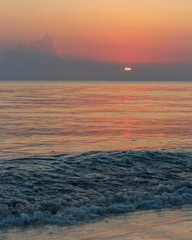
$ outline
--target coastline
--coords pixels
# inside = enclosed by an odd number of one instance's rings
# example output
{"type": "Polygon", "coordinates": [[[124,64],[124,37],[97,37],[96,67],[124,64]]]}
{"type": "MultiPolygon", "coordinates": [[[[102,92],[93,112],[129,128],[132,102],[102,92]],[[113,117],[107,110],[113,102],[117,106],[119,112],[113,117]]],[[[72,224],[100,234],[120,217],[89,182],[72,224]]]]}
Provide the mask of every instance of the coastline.
{"type": "Polygon", "coordinates": [[[23,228],[5,229],[0,232],[0,239],[13,240],[29,240],[27,239],[33,240],[37,239],[44,240],[78,240],[118,240],[122,239],[124,240],[131,239],[135,240],[146,239],[163,239],[186,240],[190,239],[192,232],[191,228],[192,224],[192,205],[185,205],[180,208],[163,209],[159,210],[137,211],[133,213],[125,214],[104,219],[87,224],[81,224],[69,227],[53,226],[35,227],[23,228]]]}

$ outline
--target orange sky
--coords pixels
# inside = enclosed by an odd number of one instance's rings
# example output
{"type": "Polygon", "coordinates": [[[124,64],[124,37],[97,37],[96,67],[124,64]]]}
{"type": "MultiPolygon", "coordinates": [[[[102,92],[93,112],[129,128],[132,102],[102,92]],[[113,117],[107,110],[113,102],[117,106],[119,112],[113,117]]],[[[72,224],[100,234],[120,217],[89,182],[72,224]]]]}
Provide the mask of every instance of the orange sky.
{"type": "Polygon", "coordinates": [[[173,62],[192,63],[192,0],[99,0],[0,0],[0,48],[1,43],[14,44],[21,42],[27,43],[41,37],[47,32],[55,39],[58,53],[67,57],[84,58],[113,62],[134,63],[155,63],[159,62],[168,63],[173,62]]]}

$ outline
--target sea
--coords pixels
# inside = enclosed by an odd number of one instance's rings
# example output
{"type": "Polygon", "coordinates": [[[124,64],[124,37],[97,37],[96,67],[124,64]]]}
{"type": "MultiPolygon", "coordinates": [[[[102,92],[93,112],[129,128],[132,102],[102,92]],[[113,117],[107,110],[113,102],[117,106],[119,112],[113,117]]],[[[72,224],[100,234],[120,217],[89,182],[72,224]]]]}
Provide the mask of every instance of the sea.
{"type": "Polygon", "coordinates": [[[44,81],[0,81],[0,227],[8,227],[39,225],[57,225],[67,226],[80,223],[86,223],[98,219],[131,212],[178,207],[188,204],[192,204],[192,82],[126,82],[84,81],[80,82],[44,81]]]}

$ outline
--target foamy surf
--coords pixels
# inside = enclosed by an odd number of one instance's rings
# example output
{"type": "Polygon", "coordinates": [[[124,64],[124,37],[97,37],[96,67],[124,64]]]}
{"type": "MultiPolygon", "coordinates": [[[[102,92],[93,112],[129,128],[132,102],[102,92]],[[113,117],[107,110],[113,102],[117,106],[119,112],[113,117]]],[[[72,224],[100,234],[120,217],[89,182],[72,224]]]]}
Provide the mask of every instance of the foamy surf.
{"type": "Polygon", "coordinates": [[[65,226],[49,225],[41,226],[17,227],[1,229],[0,234],[0,239],[5,240],[35,240],[39,239],[54,240],[86,240],[90,239],[99,240],[144,240],[142,239],[149,240],[165,239],[174,240],[187,240],[191,239],[192,211],[191,205],[184,205],[186,206],[168,209],[141,211],[125,214],[97,220],[87,224],[79,224],[71,226],[65,226]]]}
{"type": "Polygon", "coordinates": [[[138,210],[157,209],[183,205],[192,203],[192,176],[191,172],[192,156],[191,152],[144,151],[112,151],[110,152],[90,152],[79,154],[66,154],[53,156],[24,158],[5,160],[0,160],[1,173],[0,206],[0,226],[19,226],[27,224],[49,224],[70,225],[79,222],[88,222],[94,219],[105,216],[111,216],[115,214],[131,212],[138,210]]]}

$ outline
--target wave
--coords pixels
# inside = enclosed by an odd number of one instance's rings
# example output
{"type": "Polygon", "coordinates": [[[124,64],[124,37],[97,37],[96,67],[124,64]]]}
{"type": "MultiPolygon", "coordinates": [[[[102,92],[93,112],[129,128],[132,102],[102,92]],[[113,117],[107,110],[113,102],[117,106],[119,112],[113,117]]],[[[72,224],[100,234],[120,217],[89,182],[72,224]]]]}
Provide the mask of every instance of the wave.
{"type": "Polygon", "coordinates": [[[158,209],[192,203],[192,152],[143,151],[113,151],[111,152],[88,152],[80,154],[64,154],[52,156],[21,158],[6,160],[0,160],[1,174],[0,182],[1,186],[0,193],[0,226],[20,226],[26,224],[55,224],[68,225],[83,221],[87,222],[99,217],[108,216],[115,214],[131,212],[139,209],[143,210],[148,209],[158,209]]]}

